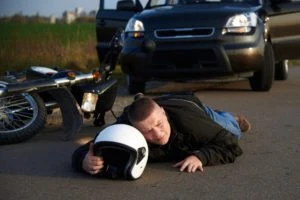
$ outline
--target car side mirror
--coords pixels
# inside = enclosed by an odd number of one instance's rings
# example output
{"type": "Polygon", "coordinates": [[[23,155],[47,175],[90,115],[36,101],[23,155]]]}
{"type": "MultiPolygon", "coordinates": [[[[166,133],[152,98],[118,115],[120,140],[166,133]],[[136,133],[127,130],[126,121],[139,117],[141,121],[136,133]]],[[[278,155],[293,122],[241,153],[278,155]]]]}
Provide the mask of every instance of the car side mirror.
{"type": "Polygon", "coordinates": [[[121,0],[117,2],[117,10],[124,11],[135,11],[136,9],[136,7],[133,1],[131,0],[121,0]]]}

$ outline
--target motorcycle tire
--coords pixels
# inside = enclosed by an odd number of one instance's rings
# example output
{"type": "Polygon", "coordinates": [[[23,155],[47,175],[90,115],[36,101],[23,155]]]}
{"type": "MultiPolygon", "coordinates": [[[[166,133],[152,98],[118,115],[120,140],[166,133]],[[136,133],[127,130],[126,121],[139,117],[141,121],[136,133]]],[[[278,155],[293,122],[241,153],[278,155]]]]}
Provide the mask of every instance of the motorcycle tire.
{"type": "Polygon", "coordinates": [[[43,100],[38,94],[34,93],[23,93],[21,94],[13,95],[0,98],[0,145],[18,143],[27,140],[31,138],[35,135],[45,126],[47,111],[43,100]]]}

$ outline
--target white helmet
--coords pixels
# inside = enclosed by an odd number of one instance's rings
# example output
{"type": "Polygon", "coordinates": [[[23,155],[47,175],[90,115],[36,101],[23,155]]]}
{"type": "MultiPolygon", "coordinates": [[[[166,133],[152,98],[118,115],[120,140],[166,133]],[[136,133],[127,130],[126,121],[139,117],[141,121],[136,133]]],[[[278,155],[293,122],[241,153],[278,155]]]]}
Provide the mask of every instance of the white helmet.
{"type": "Polygon", "coordinates": [[[95,139],[94,144],[94,151],[95,155],[103,156],[105,166],[104,171],[105,171],[105,175],[111,178],[116,178],[135,179],[139,178],[142,174],[146,166],[148,158],[148,146],[146,141],[143,135],[135,128],[131,126],[123,124],[116,124],[105,128],[101,131],[95,139]]]}

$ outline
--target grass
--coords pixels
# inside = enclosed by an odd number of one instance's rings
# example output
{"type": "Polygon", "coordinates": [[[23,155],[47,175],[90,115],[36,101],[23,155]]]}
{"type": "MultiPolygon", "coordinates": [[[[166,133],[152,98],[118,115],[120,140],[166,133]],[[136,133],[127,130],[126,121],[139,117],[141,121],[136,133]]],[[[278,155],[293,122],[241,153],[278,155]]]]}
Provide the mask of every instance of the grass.
{"type": "Polygon", "coordinates": [[[88,71],[99,66],[96,50],[96,40],[95,23],[59,24],[20,24],[0,23],[0,62],[1,66],[0,71],[1,75],[5,70],[13,70],[20,71],[32,66],[46,66],[50,67],[57,66],[63,68],[77,69],[83,71],[88,71]]]}

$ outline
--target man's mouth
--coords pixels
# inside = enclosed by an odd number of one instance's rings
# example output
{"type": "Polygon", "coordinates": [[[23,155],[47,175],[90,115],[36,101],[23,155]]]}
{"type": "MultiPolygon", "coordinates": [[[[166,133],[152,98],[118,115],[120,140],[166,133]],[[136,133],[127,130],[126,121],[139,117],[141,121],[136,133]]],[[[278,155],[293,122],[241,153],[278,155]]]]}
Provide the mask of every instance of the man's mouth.
{"type": "Polygon", "coordinates": [[[161,137],[156,139],[157,142],[161,142],[164,138],[164,135],[162,136],[161,137]]]}

